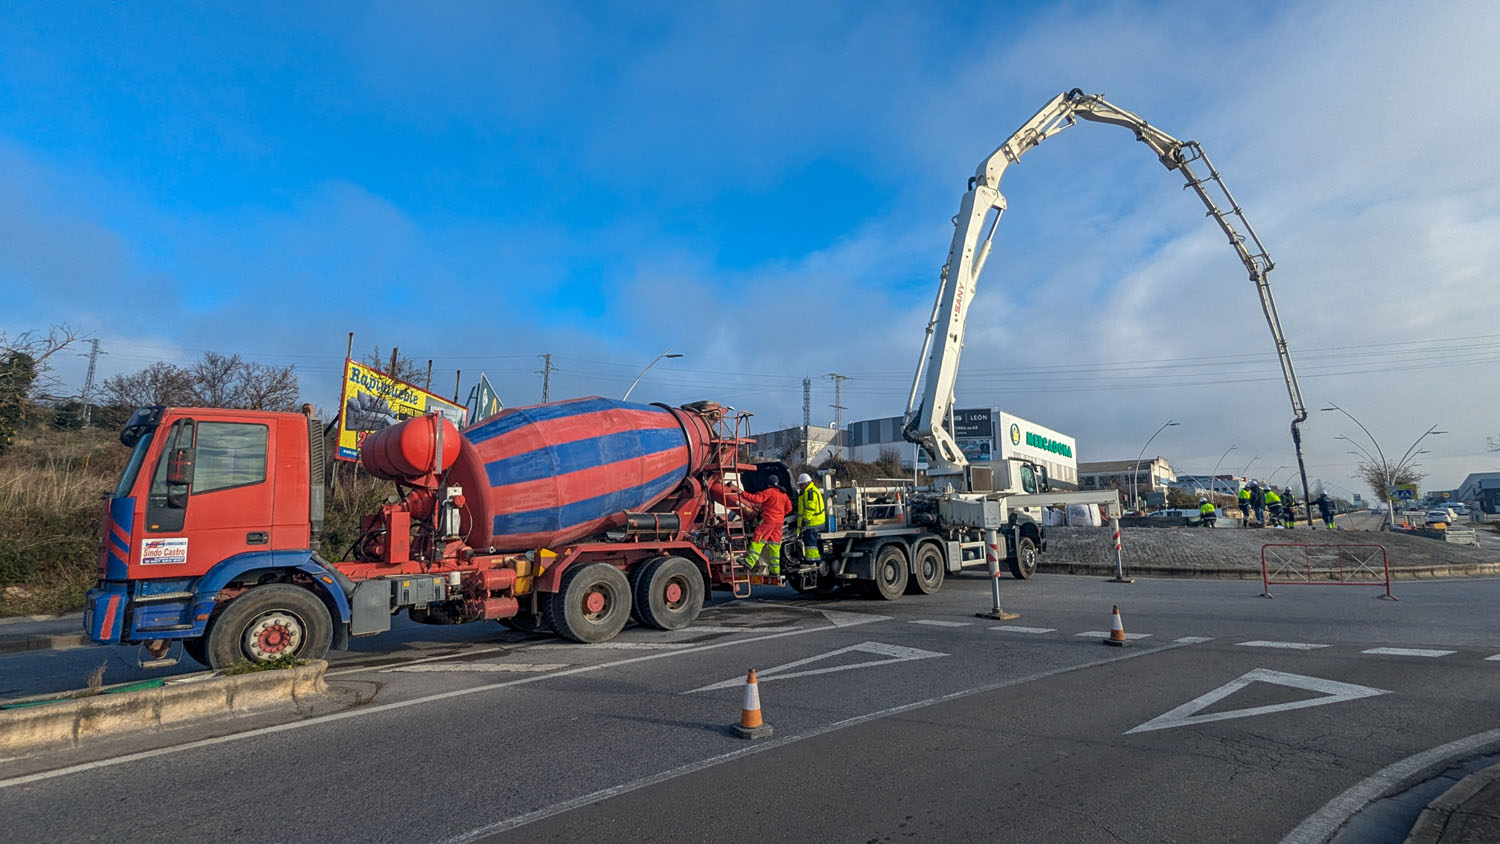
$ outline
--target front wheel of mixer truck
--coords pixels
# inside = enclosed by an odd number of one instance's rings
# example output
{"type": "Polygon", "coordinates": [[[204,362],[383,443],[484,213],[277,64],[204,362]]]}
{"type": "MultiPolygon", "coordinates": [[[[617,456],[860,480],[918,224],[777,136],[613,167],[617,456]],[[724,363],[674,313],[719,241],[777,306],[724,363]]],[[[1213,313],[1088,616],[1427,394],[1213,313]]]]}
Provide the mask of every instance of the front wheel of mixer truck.
{"type": "Polygon", "coordinates": [[[211,621],[206,635],[208,664],[217,670],[243,662],[261,663],[283,658],[322,659],[331,646],[332,622],[328,609],[318,597],[308,590],[289,584],[271,584],[254,587],[230,602],[211,621]]]}
{"type": "Polygon", "coordinates": [[[620,570],[606,563],[592,563],[569,569],[563,576],[559,590],[547,601],[545,618],[549,626],[562,637],[581,643],[595,643],[609,640],[618,634],[630,618],[632,602],[629,585],[625,576],[620,570]]]}

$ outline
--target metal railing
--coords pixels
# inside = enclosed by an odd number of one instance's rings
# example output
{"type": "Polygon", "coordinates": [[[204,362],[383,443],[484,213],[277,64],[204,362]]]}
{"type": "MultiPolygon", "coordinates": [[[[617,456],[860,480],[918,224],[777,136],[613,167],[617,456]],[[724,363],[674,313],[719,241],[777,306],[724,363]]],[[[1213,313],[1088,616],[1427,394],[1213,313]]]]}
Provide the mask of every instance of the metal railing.
{"type": "Polygon", "coordinates": [[[1384,586],[1383,598],[1398,600],[1391,592],[1390,568],[1386,549],[1383,545],[1365,544],[1284,544],[1270,543],[1262,546],[1261,556],[1264,588],[1263,597],[1272,598],[1270,587],[1274,585],[1333,585],[1384,586]]]}

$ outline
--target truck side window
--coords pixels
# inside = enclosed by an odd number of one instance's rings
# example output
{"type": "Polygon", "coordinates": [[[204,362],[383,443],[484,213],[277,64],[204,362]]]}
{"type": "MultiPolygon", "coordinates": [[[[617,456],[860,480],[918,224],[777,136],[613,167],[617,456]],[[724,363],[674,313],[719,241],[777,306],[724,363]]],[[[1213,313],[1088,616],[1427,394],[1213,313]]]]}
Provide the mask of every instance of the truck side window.
{"type": "Polygon", "coordinates": [[[1034,472],[1031,466],[1023,463],[1020,467],[1021,484],[1024,492],[1030,494],[1034,494],[1038,491],[1034,472]]]}
{"type": "Polygon", "coordinates": [[[261,483],[266,480],[268,427],[261,424],[202,422],[198,425],[193,490],[194,495],[261,483]]]}
{"type": "Polygon", "coordinates": [[[181,504],[173,506],[167,483],[168,465],[174,450],[181,448],[189,448],[193,445],[194,427],[192,420],[183,419],[175,422],[164,438],[149,490],[146,523],[149,531],[180,531],[184,523],[185,509],[181,504]]]}

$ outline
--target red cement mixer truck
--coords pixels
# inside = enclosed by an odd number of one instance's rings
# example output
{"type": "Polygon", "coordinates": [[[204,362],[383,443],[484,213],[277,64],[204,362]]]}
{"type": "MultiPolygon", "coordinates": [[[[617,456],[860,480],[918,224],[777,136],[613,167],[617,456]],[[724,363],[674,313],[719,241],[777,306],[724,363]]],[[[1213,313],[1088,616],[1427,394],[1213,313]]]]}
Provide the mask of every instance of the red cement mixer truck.
{"type": "Polygon", "coordinates": [[[361,531],[346,560],[330,562],[317,552],[323,521],[325,458],[322,424],[301,414],[219,409],[149,407],[134,412],[120,438],[133,452],[103,516],[98,584],[88,595],[84,624],[94,642],[144,644],[163,666],[175,638],[195,660],[213,667],[290,656],[317,658],[357,637],[388,631],[393,615],[405,610],[414,621],[441,624],[494,620],[525,631],[545,627],[580,643],[612,639],[630,619],[657,629],[680,629],[694,622],[710,588],[747,596],[754,578],[740,563],[745,545],[744,514],[736,497],[712,499],[708,489],[731,480],[743,483],[756,468],[737,462],[748,418],[709,401],[675,408],[592,397],[508,410],[460,431],[438,414],[411,418],[367,437],[359,461],[370,474],[395,483],[398,495],[361,519],[361,531]]]}

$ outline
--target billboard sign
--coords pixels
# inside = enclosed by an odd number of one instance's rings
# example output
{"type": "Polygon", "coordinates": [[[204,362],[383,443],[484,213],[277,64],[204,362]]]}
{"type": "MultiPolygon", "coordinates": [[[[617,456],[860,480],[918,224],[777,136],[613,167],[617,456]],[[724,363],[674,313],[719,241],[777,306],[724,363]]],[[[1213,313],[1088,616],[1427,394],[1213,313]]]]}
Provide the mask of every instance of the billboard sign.
{"type": "Polygon", "coordinates": [[[474,399],[473,418],[476,422],[485,419],[502,411],[504,406],[485,374],[481,374],[478,384],[475,388],[474,399]]]}
{"type": "Polygon", "coordinates": [[[993,426],[991,409],[986,408],[980,409],[954,409],[953,414],[953,434],[955,438],[962,439],[966,438],[975,439],[982,438],[993,439],[993,426]]]}
{"type": "Polygon", "coordinates": [[[362,442],[372,433],[407,419],[436,412],[461,428],[467,423],[468,409],[408,383],[396,379],[352,359],[346,359],[338,425],[338,440],[335,456],[340,460],[357,461],[362,442]]]}

